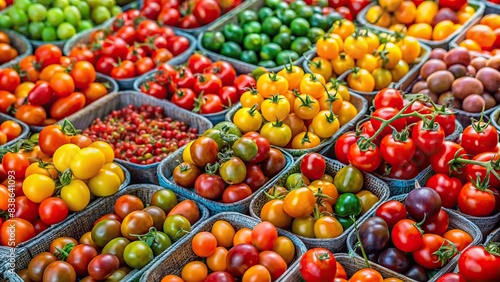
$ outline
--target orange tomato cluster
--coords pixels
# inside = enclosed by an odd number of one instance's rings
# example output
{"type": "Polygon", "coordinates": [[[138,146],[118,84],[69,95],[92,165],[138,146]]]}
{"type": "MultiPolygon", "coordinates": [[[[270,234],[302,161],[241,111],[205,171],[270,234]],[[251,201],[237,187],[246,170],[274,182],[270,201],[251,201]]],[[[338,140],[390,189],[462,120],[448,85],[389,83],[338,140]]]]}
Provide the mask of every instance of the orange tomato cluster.
{"type": "Polygon", "coordinates": [[[0,145],[3,145],[12,140],[18,137],[22,132],[22,127],[16,122],[11,120],[7,120],[7,121],[2,122],[0,126],[0,145]]]}
{"type": "MultiPolygon", "coordinates": [[[[3,64],[8,62],[14,59],[18,56],[18,52],[15,48],[11,46],[11,41],[8,35],[4,32],[0,32],[0,64],[3,64]]],[[[0,9],[1,7],[1,0],[0,2],[0,9]]]]}
{"type": "Polygon", "coordinates": [[[277,280],[287,269],[292,262],[295,255],[295,248],[293,243],[287,236],[279,236],[276,228],[268,222],[261,222],[252,229],[248,228],[242,228],[236,231],[229,221],[219,220],[213,224],[210,232],[206,231],[197,233],[190,242],[193,253],[204,260],[188,262],[182,269],[180,277],[172,274],[164,277],[160,282],[183,282],[206,281],[230,281],[239,276],[242,282],[258,281],[263,282],[269,282],[277,280]]]}
{"type": "Polygon", "coordinates": [[[47,44],[38,48],[33,55],[28,56],[12,67],[0,70],[0,111],[14,115],[18,119],[32,126],[50,125],[74,113],[108,93],[107,85],[96,81],[96,71],[90,62],[75,62],[69,58],[62,55],[60,48],[51,44],[47,44]]]}
{"type": "Polygon", "coordinates": [[[500,15],[496,14],[488,14],[481,19],[479,24],[473,26],[466,32],[466,36],[465,40],[459,43],[458,45],[466,48],[471,51],[475,51],[484,53],[488,55],[496,55],[500,54],[500,15]]]}
{"type": "Polygon", "coordinates": [[[457,12],[447,8],[441,8],[437,2],[433,1],[424,1],[417,7],[414,2],[408,0],[404,1],[399,0],[381,0],[378,5],[373,6],[369,8],[366,14],[366,19],[369,23],[418,38],[428,40],[439,41],[447,38],[458,29],[474,15],[475,11],[473,7],[466,5],[457,12]]]}

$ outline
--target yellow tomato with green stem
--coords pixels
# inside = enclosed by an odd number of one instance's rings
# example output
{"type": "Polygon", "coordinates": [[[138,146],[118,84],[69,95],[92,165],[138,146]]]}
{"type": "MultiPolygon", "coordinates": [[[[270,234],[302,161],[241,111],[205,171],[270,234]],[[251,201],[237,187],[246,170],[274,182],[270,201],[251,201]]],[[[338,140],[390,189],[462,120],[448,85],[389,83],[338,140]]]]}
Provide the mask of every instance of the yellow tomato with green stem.
{"type": "Polygon", "coordinates": [[[316,134],[309,131],[305,131],[305,132],[300,133],[292,139],[292,149],[308,149],[313,148],[319,145],[321,142],[320,138],[316,134]]]}
{"type": "Polygon", "coordinates": [[[240,98],[240,102],[242,107],[247,107],[251,108],[252,106],[257,105],[257,109],[260,110],[261,105],[264,100],[264,99],[256,89],[252,88],[243,93],[240,98]]]}
{"type": "Polygon", "coordinates": [[[307,63],[312,73],[321,75],[324,79],[328,79],[333,76],[332,75],[333,72],[332,67],[330,61],[322,57],[316,57],[307,63]]]}
{"type": "Polygon", "coordinates": [[[332,112],[328,110],[325,110],[318,113],[313,119],[309,127],[309,130],[317,135],[321,138],[329,138],[335,134],[339,130],[340,124],[336,115],[332,112]]]}
{"type": "Polygon", "coordinates": [[[380,90],[388,87],[391,83],[393,81],[391,72],[389,70],[385,68],[378,68],[374,70],[373,69],[372,75],[375,81],[375,90],[380,90]]]}
{"type": "Polygon", "coordinates": [[[319,57],[330,60],[335,58],[338,56],[341,49],[336,39],[331,36],[330,34],[326,34],[326,35],[320,38],[316,43],[316,53],[317,53],[319,57]]]}
{"type": "Polygon", "coordinates": [[[307,94],[311,96],[316,99],[320,97],[324,91],[326,82],[324,77],[320,74],[305,74],[300,83],[299,89],[300,93],[307,94]]]}
{"type": "Polygon", "coordinates": [[[344,42],[344,52],[348,55],[354,59],[359,59],[363,57],[364,55],[368,53],[369,48],[368,44],[363,36],[358,32],[355,33],[347,37],[344,42]]]}
{"type": "Polygon", "coordinates": [[[283,121],[287,117],[290,112],[290,104],[288,100],[282,95],[276,94],[278,95],[273,95],[269,98],[263,101],[261,108],[261,113],[265,120],[270,121],[283,121]]]}
{"type": "Polygon", "coordinates": [[[364,56],[356,61],[356,66],[360,68],[365,69],[370,72],[372,72],[377,68],[378,64],[378,58],[371,54],[365,54],[364,56]]]}
{"type": "Polygon", "coordinates": [[[286,64],[284,68],[276,74],[286,79],[288,83],[288,90],[291,90],[299,88],[299,85],[301,80],[304,75],[304,73],[303,69],[297,66],[293,66],[292,64],[286,64]]]}
{"type": "Polygon", "coordinates": [[[391,42],[387,42],[387,43],[382,44],[378,47],[376,52],[378,56],[382,60],[379,60],[381,66],[385,68],[391,69],[395,67],[402,58],[402,53],[400,48],[395,44],[391,42]]]}
{"type": "Polygon", "coordinates": [[[288,91],[289,85],[287,80],[282,76],[278,75],[275,73],[268,73],[260,76],[256,83],[257,90],[263,98],[268,98],[272,95],[280,94],[283,95],[288,91]]]}
{"type": "Polygon", "coordinates": [[[60,147],[54,152],[53,159],[53,163],[56,169],[62,172],[70,168],[70,164],[73,159],[80,151],[81,150],[77,145],[73,144],[65,144],[60,147]]]}
{"type": "Polygon", "coordinates": [[[323,111],[328,110],[326,111],[331,111],[335,114],[339,114],[342,105],[343,97],[339,94],[337,90],[331,89],[332,90],[324,91],[322,96],[317,100],[320,104],[320,110],[323,111]]]}
{"type": "Polygon", "coordinates": [[[289,143],[292,138],[292,132],[289,126],[283,122],[279,121],[274,122],[269,122],[263,125],[260,131],[261,136],[268,140],[270,144],[278,147],[285,147],[289,143]]]}
{"type": "Polygon", "coordinates": [[[96,148],[91,147],[87,147],[80,150],[73,158],[70,163],[70,167],[71,171],[76,178],[84,180],[85,179],[89,179],[97,175],[105,163],[105,158],[104,153],[100,150],[96,148]]]}
{"type": "Polygon", "coordinates": [[[336,21],[332,24],[331,33],[339,35],[343,40],[353,33],[354,31],[355,33],[356,28],[353,22],[349,20],[343,19],[336,21]]]}
{"type": "Polygon", "coordinates": [[[400,48],[402,55],[402,59],[407,63],[411,63],[415,61],[419,56],[421,52],[421,47],[418,41],[415,37],[410,36],[406,36],[398,41],[397,41],[396,45],[400,48]]]}
{"type": "Polygon", "coordinates": [[[262,124],[262,117],[258,110],[256,104],[250,108],[248,107],[242,108],[238,110],[235,114],[233,118],[233,123],[244,133],[254,131],[258,131],[262,124]]]}
{"type": "Polygon", "coordinates": [[[357,68],[353,68],[351,73],[347,76],[347,82],[349,87],[354,90],[364,92],[371,92],[374,90],[375,86],[375,81],[373,77],[370,72],[367,71],[367,70],[356,67],[357,68]]]}
{"type": "Polygon", "coordinates": [[[354,67],[355,67],[355,60],[345,53],[340,53],[340,55],[336,58],[332,59],[330,62],[332,66],[332,69],[335,74],[340,75],[344,73],[346,71],[354,67]]]}
{"type": "Polygon", "coordinates": [[[320,110],[320,105],[318,101],[313,97],[307,94],[301,94],[295,98],[294,105],[294,113],[296,113],[298,117],[305,120],[309,120],[313,118],[320,110]]]}

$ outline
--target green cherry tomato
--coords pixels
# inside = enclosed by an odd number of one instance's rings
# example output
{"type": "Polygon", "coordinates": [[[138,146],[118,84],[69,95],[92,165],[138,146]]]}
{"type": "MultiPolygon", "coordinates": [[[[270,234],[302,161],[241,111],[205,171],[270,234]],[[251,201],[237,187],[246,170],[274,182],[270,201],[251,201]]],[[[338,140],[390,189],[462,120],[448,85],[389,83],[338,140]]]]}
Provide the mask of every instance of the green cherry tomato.
{"type": "Polygon", "coordinates": [[[256,52],[251,50],[243,50],[240,56],[240,60],[250,64],[257,64],[258,62],[258,58],[256,52]]]}
{"type": "Polygon", "coordinates": [[[243,42],[244,33],[242,28],[238,25],[232,23],[230,24],[225,25],[222,32],[226,40],[231,41],[238,44],[242,44],[243,42]]]}
{"type": "Polygon", "coordinates": [[[111,15],[114,17],[118,15],[123,12],[123,9],[119,6],[113,6],[110,11],[111,11],[111,15]]]}
{"type": "Polygon", "coordinates": [[[106,219],[97,223],[93,228],[91,232],[91,236],[92,240],[96,245],[100,247],[104,247],[107,243],[116,238],[122,236],[121,229],[121,225],[118,221],[111,219],[106,219]]]}
{"type": "Polygon", "coordinates": [[[66,7],[70,5],[70,1],[68,0],[55,0],[52,5],[54,7],[61,8],[59,9],[64,9],[66,7]]]}
{"type": "Polygon", "coordinates": [[[107,8],[103,6],[98,6],[91,11],[91,16],[90,16],[93,22],[97,25],[103,24],[105,22],[111,18],[111,14],[108,8],[107,8]]]}
{"type": "Polygon", "coordinates": [[[150,206],[155,206],[161,208],[167,215],[178,203],[177,197],[174,192],[168,189],[160,189],[162,190],[157,190],[152,196],[150,202],[150,206]]]}
{"type": "Polygon", "coordinates": [[[320,28],[316,27],[312,27],[308,32],[307,37],[310,41],[315,43],[316,42],[325,35],[325,31],[320,28]]]}
{"type": "Polygon", "coordinates": [[[275,62],[272,60],[266,60],[258,62],[258,66],[260,66],[266,68],[272,68],[277,66],[275,62]]]}
{"type": "Polygon", "coordinates": [[[28,15],[29,19],[33,22],[41,22],[45,20],[47,12],[47,8],[41,4],[37,3],[33,3],[35,4],[31,4],[28,8],[28,15]]]}
{"type": "Polygon", "coordinates": [[[257,13],[251,10],[247,10],[240,12],[238,15],[238,22],[242,27],[245,23],[253,21],[258,21],[258,17],[257,13]]]}
{"type": "Polygon", "coordinates": [[[299,58],[299,54],[297,52],[289,50],[283,50],[285,51],[281,51],[276,57],[276,61],[277,65],[283,65],[289,63],[291,59],[292,62],[297,60],[299,58]]]}
{"type": "Polygon", "coordinates": [[[260,51],[261,47],[261,38],[259,34],[249,34],[245,36],[244,41],[244,45],[245,49],[255,51],[257,52],[260,51]]]}
{"type": "Polygon", "coordinates": [[[355,194],[349,193],[345,193],[341,195],[340,195],[335,204],[335,214],[341,217],[347,217],[351,215],[352,215],[356,216],[360,214],[362,210],[362,204],[360,200],[355,194]]]}
{"type": "Polygon", "coordinates": [[[309,22],[306,19],[302,18],[295,18],[291,23],[290,27],[293,35],[298,36],[306,36],[310,26],[309,22]]]}
{"type": "Polygon", "coordinates": [[[203,34],[202,39],[202,46],[207,49],[214,52],[219,52],[222,46],[225,41],[225,39],[224,35],[220,32],[207,32],[203,34]]]}
{"type": "Polygon", "coordinates": [[[139,269],[145,266],[153,260],[154,256],[153,252],[149,246],[145,242],[139,241],[134,241],[127,245],[124,251],[124,260],[128,266],[135,269],[139,269]]]}
{"type": "Polygon", "coordinates": [[[28,17],[25,11],[17,8],[15,7],[13,7],[7,10],[7,14],[10,18],[14,26],[27,26],[28,22],[28,17]]]}
{"type": "Polygon", "coordinates": [[[239,129],[234,123],[226,121],[223,121],[218,123],[212,128],[215,129],[223,131],[224,129],[228,131],[226,132],[229,134],[233,134],[239,137],[243,136],[242,135],[241,131],[239,129]],[[228,129],[225,129],[226,128],[228,129]]]}
{"type": "Polygon", "coordinates": [[[289,175],[286,180],[285,187],[289,190],[293,190],[293,189],[306,186],[310,184],[308,179],[303,176],[302,173],[294,173],[290,175],[289,175]]]}
{"type": "Polygon", "coordinates": [[[232,157],[222,164],[219,169],[219,173],[221,177],[226,183],[231,184],[237,184],[241,183],[245,180],[247,172],[245,164],[240,158],[236,157],[232,157]]]}
{"type": "Polygon", "coordinates": [[[74,26],[78,26],[81,20],[81,14],[77,7],[73,6],[67,6],[69,7],[65,7],[63,11],[65,15],[66,19],[66,21],[74,26]]]}
{"type": "Polygon", "coordinates": [[[312,42],[306,37],[298,37],[292,42],[291,46],[291,50],[295,52],[300,56],[306,52],[309,51],[312,45],[312,42]]]}
{"type": "Polygon", "coordinates": [[[296,10],[300,10],[303,7],[308,6],[305,1],[301,0],[295,0],[297,1],[292,1],[290,5],[290,9],[296,10]]]}
{"type": "Polygon", "coordinates": [[[289,49],[291,42],[291,37],[290,33],[282,32],[279,33],[279,34],[274,37],[273,36],[272,42],[278,44],[284,50],[289,49]]]}
{"type": "Polygon", "coordinates": [[[320,14],[313,14],[309,21],[310,21],[311,28],[312,27],[317,27],[323,30],[327,30],[329,26],[328,27],[328,23],[327,18],[320,14]]]}
{"type": "Polygon", "coordinates": [[[289,4],[287,2],[281,1],[280,2],[276,8],[276,10],[285,10],[290,8],[289,4]]]}
{"type": "Polygon", "coordinates": [[[172,241],[170,239],[165,233],[156,230],[155,235],[155,241],[154,239],[152,246],[151,244],[151,249],[153,252],[154,256],[158,256],[159,255],[168,248],[172,245],[172,241]]]}
{"type": "Polygon", "coordinates": [[[334,22],[342,19],[342,16],[338,13],[329,13],[326,17],[328,25],[328,26],[332,26],[334,22]]]}
{"type": "MultiPolygon", "coordinates": [[[[278,20],[279,18],[283,24],[288,26],[296,17],[297,19],[297,15],[295,11],[291,9],[288,9],[284,10],[279,10],[277,13],[278,20]]],[[[291,3],[296,3],[296,1],[295,1],[291,3]]]]}
{"type": "Polygon", "coordinates": [[[163,230],[163,232],[170,238],[172,242],[176,242],[177,241],[184,236],[188,234],[191,230],[191,225],[189,221],[183,216],[179,215],[172,215],[167,217],[164,223],[163,230]]]}
{"type": "Polygon", "coordinates": [[[13,1],[13,6],[18,9],[25,10],[28,8],[31,3],[31,1],[29,0],[15,0],[17,1],[13,1]]]}
{"type": "Polygon", "coordinates": [[[284,25],[283,24],[280,28],[280,31],[278,32],[282,33],[286,33],[290,35],[292,40],[292,38],[293,38],[291,34],[291,30],[288,26],[284,25]]]}
{"type": "Polygon", "coordinates": [[[28,27],[29,32],[30,34],[30,38],[35,40],[39,40],[42,39],[42,34],[44,27],[45,29],[45,24],[42,22],[31,22],[28,27]]]}
{"type": "Polygon", "coordinates": [[[11,19],[8,15],[4,14],[0,14],[0,28],[9,29],[13,26],[11,19]]]}
{"type": "Polygon", "coordinates": [[[78,9],[81,15],[81,18],[84,20],[86,20],[90,18],[90,8],[89,4],[85,1],[80,1],[76,6],[78,9]]]}
{"type": "Polygon", "coordinates": [[[222,46],[220,53],[222,55],[232,58],[238,59],[241,55],[242,50],[240,46],[237,43],[230,41],[229,42],[225,42],[222,46]]]}
{"type": "Polygon", "coordinates": [[[335,176],[333,183],[337,189],[339,193],[356,193],[360,191],[363,187],[364,179],[363,175],[360,170],[354,167],[355,166],[348,165],[339,170],[335,176]]]}
{"type": "Polygon", "coordinates": [[[268,43],[264,45],[263,45],[260,52],[260,56],[262,60],[274,60],[279,53],[280,52],[282,51],[281,46],[276,43],[268,43]]]}
{"type": "Polygon", "coordinates": [[[78,25],[77,28],[78,32],[80,32],[86,30],[92,29],[94,27],[91,21],[89,20],[81,20],[78,25]]]}
{"type": "Polygon", "coordinates": [[[257,21],[250,21],[252,22],[248,22],[243,25],[243,31],[245,35],[252,34],[257,34],[261,33],[262,29],[262,25],[257,21]]]}
{"type": "Polygon", "coordinates": [[[265,2],[266,6],[267,6],[274,10],[277,8],[281,1],[282,0],[265,0],[265,2]]]}
{"type": "Polygon", "coordinates": [[[260,34],[261,40],[261,44],[263,47],[266,43],[267,44],[271,42],[271,40],[268,34],[264,33],[262,33],[260,34]]]}
{"type": "Polygon", "coordinates": [[[309,19],[314,13],[313,7],[305,5],[307,6],[302,7],[299,9],[295,9],[295,11],[297,14],[297,16],[305,19],[309,19]]]}
{"type": "Polygon", "coordinates": [[[45,41],[53,41],[57,40],[57,34],[55,28],[51,26],[46,26],[42,31],[42,40],[45,41]]]}
{"type": "Polygon", "coordinates": [[[339,221],[345,231],[347,229],[354,224],[354,221],[349,217],[342,217],[338,216],[335,218],[339,221]]]}
{"type": "Polygon", "coordinates": [[[295,234],[306,237],[310,238],[314,238],[315,237],[314,232],[314,225],[315,221],[313,217],[309,216],[301,218],[296,218],[293,220],[292,227],[292,232],[295,234]]]}
{"type": "Polygon", "coordinates": [[[202,136],[204,136],[208,137],[212,139],[217,143],[218,147],[219,148],[223,148],[226,143],[222,138],[221,133],[221,131],[217,129],[210,129],[206,131],[205,131],[202,136]]]}
{"type": "Polygon", "coordinates": [[[270,36],[274,36],[279,33],[280,28],[282,25],[282,23],[280,19],[276,17],[272,16],[271,17],[267,17],[263,22],[262,25],[262,31],[270,36]]]}
{"type": "Polygon", "coordinates": [[[65,22],[58,26],[57,31],[57,35],[59,39],[64,40],[68,39],[75,35],[76,33],[76,28],[72,25],[69,23],[65,22]]]}
{"type": "Polygon", "coordinates": [[[274,12],[271,8],[267,7],[262,7],[258,12],[258,17],[261,22],[263,22],[266,18],[271,17],[274,13],[274,12]]]}
{"type": "Polygon", "coordinates": [[[130,242],[127,238],[123,237],[117,237],[119,238],[115,238],[107,243],[103,248],[101,253],[105,254],[106,253],[115,255],[119,260],[120,261],[120,265],[124,265],[125,264],[124,255],[124,251],[126,247],[130,242]]]}
{"type": "Polygon", "coordinates": [[[65,19],[64,14],[62,9],[55,7],[51,8],[47,11],[47,21],[52,27],[56,27],[60,25],[65,19]]]}
{"type": "Polygon", "coordinates": [[[235,141],[232,147],[234,155],[244,161],[247,162],[251,160],[257,155],[258,151],[258,147],[255,141],[252,139],[248,137],[242,137],[235,141]]]}

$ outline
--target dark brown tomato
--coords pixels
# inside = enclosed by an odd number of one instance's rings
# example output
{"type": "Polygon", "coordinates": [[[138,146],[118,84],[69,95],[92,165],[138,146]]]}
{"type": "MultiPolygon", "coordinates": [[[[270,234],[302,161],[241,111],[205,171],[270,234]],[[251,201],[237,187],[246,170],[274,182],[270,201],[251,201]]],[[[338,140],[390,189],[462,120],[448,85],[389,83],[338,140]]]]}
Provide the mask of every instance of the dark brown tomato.
{"type": "Polygon", "coordinates": [[[48,265],[53,262],[57,260],[55,256],[52,254],[48,252],[42,252],[34,257],[30,262],[27,269],[28,269],[28,276],[30,280],[35,281],[42,281],[43,274],[48,265]]]}
{"type": "Polygon", "coordinates": [[[286,159],[283,153],[275,148],[271,148],[269,152],[269,156],[261,163],[261,169],[264,175],[270,177],[272,177],[279,173],[286,165],[286,159]]]}
{"type": "Polygon", "coordinates": [[[111,214],[106,214],[97,219],[94,223],[94,226],[99,222],[105,219],[113,219],[118,221],[121,222],[122,220],[119,216],[113,213],[109,213],[111,214]]]}
{"type": "Polygon", "coordinates": [[[33,281],[29,278],[28,273],[28,269],[26,268],[24,269],[23,269],[17,272],[17,275],[23,280],[21,281],[27,282],[31,282],[33,281]]]}
{"type": "Polygon", "coordinates": [[[219,150],[217,143],[211,138],[207,137],[200,137],[194,141],[190,147],[190,151],[191,157],[194,163],[199,167],[205,167],[207,163],[213,164],[217,161],[217,157],[219,150]]]}
{"type": "Polygon", "coordinates": [[[145,211],[134,211],[125,217],[121,225],[121,232],[124,237],[132,241],[138,240],[138,237],[133,234],[144,234],[148,232],[150,228],[154,226],[153,218],[145,211]]]}
{"type": "Polygon", "coordinates": [[[184,200],[179,203],[168,213],[167,217],[173,215],[181,215],[187,219],[191,223],[189,224],[194,225],[200,218],[200,211],[198,206],[195,201],[189,200],[184,200]]]}
{"type": "Polygon", "coordinates": [[[119,237],[114,239],[107,243],[105,247],[103,248],[101,253],[104,254],[110,254],[114,255],[119,259],[120,263],[120,265],[127,265],[125,264],[124,255],[124,251],[126,247],[130,242],[129,240],[123,237],[119,237]]]}
{"type": "Polygon", "coordinates": [[[119,269],[118,269],[109,277],[104,281],[109,282],[117,282],[122,280],[122,279],[129,273],[123,270],[119,269]]]}
{"type": "Polygon", "coordinates": [[[89,275],[96,280],[104,280],[111,276],[119,267],[119,260],[116,256],[109,254],[102,254],[97,256],[89,263],[88,268],[89,275]]]}
{"type": "Polygon", "coordinates": [[[185,162],[184,162],[175,167],[173,174],[174,182],[180,186],[187,188],[192,188],[197,178],[201,173],[200,169],[195,165],[185,162]]]}
{"type": "Polygon", "coordinates": [[[166,218],[166,214],[165,213],[161,208],[154,206],[150,206],[144,209],[144,211],[148,213],[151,217],[152,218],[154,223],[154,227],[158,230],[162,230],[161,229],[166,218]]]}
{"type": "Polygon", "coordinates": [[[75,271],[72,266],[68,263],[63,261],[56,261],[49,264],[45,270],[43,274],[43,282],[76,282],[76,275],[75,271]]]}
{"type": "Polygon", "coordinates": [[[88,275],[88,266],[91,260],[99,254],[96,249],[89,245],[81,244],[74,247],[71,251],[66,261],[67,262],[72,265],[78,277],[83,277],[88,275]]]}

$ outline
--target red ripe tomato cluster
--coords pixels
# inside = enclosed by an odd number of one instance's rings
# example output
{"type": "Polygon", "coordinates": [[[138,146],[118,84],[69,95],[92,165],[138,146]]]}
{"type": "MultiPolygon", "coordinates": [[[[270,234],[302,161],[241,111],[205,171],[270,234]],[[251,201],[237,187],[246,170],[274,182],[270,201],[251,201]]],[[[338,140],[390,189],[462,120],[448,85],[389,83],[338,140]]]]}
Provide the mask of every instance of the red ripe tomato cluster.
{"type": "Polygon", "coordinates": [[[445,137],[453,133],[456,127],[454,113],[447,111],[442,111],[436,107],[428,106],[419,100],[415,100],[409,105],[405,105],[405,101],[399,91],[394,89],[383,89],[375,97],[373,102],[375,109],[369,120],[359,125],[360,132],[347,132],[339,138],[334,148],[337,159],[346,164],[350,163],[359,169],[366,172],[377,172],[384,176],[400,179],[412,179],[423,169],[427,168],[434,155],[445,141],[445,137]],[[360,137],[371,140],[371,145],[358,141],[360,137]],[[392,120],[387,126],[382,122],[392,120]],[[421,116],[410,115],[416,112],[421,116]],[[429,122],[435,115],[434,122],[429,122]]]}
{"type": "Polygon", "coordinates": [[[155,21],[149,20],[141,20],[139,10],[130,10],[117,16],[109,30],[105,29],[99,29],[94,31],[90,37],[90,43],[87,45],[77,45],[70,52],[69,57],[80,61],[82,60],[87,61],[93,64],[98,72],[105,74],[117,79],[123,79],[136,77],[154,69],[159,65],[181,54],[189,48],[190,43],[187,37],[176,35],[172,28],[166,27],[160,27],[155,21]]]}
{"type": "Polygon", "coordinates": [[[220,112],[238,102],[242,93],[249,87],[254,86],[255,82],[254,78],[248,75],[244,74],[237,76],[236,72],[233,67],[229,63],[221,61],[213,62],[206,57],[200,54],[193,54],[188,60],[186,64],[176,67],[163,63],[153,77],[147,80],[140,85],[140,91],[144,93],[160,99],[168,99],[178,106],[185,109],[203,114],[208,114],[220,112]]]}
{"type": "MultiPolygon", "coordinates": [[[[219,130],[212,129],[185,147],[183,154],[183,162],[176,167],[173,172],[173,180],[180,186],[187,188],[195,188],[196,193],[202,197],[215,201],[220,200],[224,203],[233,203],[244,199],[248,197],[284,168],[286,164],[286,158],[282,152],[270,147],[270,143],[256,132],[250,132],[232,142],[227,142],[227,135],[219,130]],[[219,140],[217,143],[214,139],[219,140]]],[[[237,137],[233,133],[228,136],[237,137]]]]}
{"type": "Polygon", "coordinates": [[[146,0],[140,14],[152,20],[157,20],[160,24],[177,27],[185,29],[191,29],[200,27],[211,23],[220,17],[224,13],[232,9],[241,3],[241,0],[224,1],[208,0],[146,0]]]}
{"type": "Polygon", "coordinates": [[[450,220],[447,212],[442,208],[439,195],[432,189],[425,187],[410,191],[403,203],[395,200],[388,201],[377,208],[375,215],[361,224],[359,228],[359,235],[365,252],[371,257],[376,254],[374,262],[396,272],[418,281],[426,281],[431,278],[427,275],[428,270],[441,268],[452,258],[473,242],[472,235],[459,229],[450,229],[450,220]]]}

